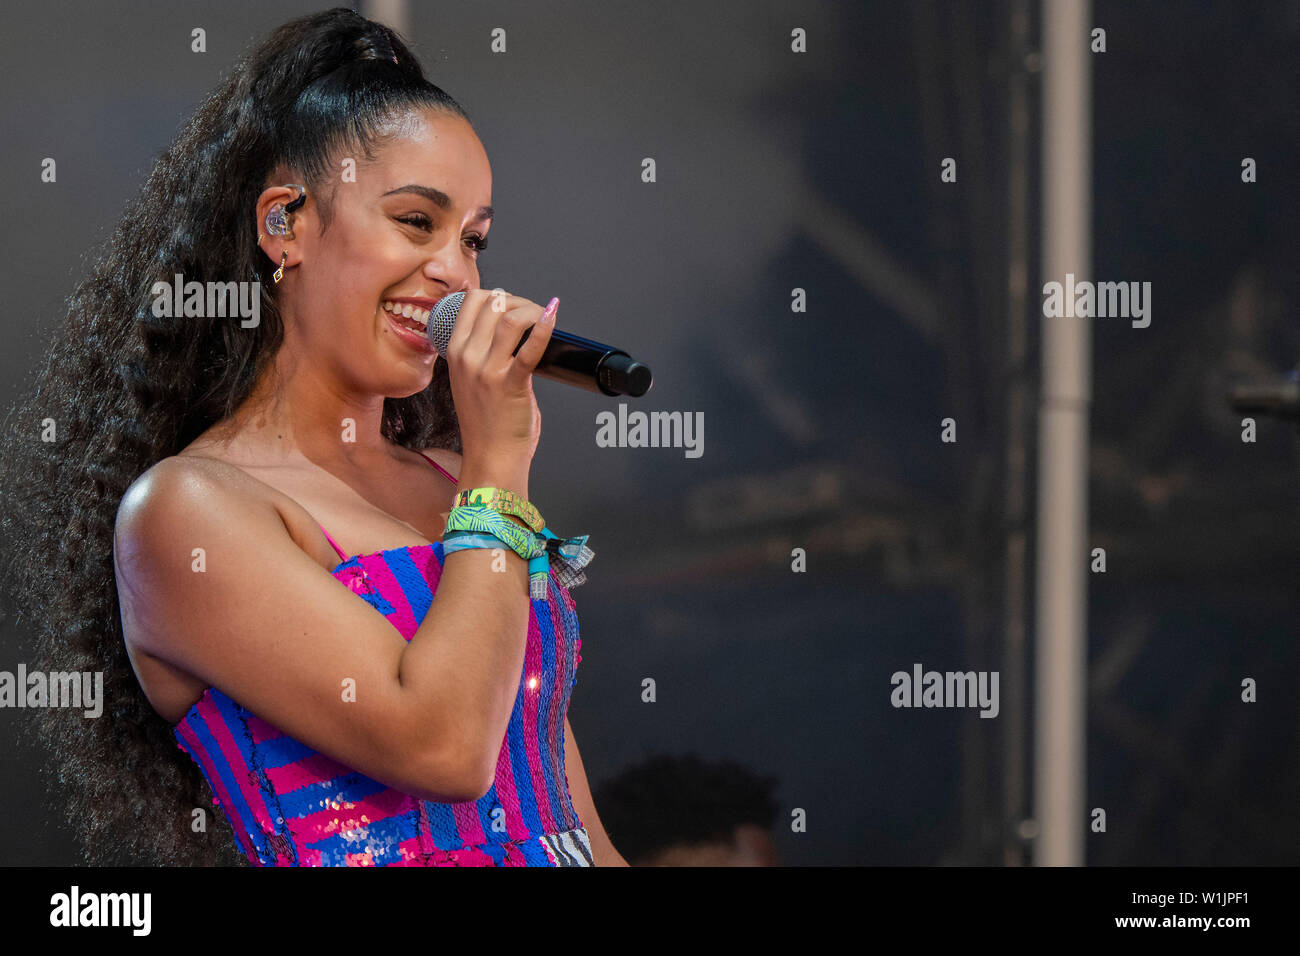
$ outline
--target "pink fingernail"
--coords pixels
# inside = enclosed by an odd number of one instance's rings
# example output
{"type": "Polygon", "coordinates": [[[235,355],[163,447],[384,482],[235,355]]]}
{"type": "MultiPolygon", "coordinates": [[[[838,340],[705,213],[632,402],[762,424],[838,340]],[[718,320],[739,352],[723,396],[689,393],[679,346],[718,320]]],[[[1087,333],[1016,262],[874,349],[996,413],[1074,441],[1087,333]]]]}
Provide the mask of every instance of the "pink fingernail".
{"type": "Polygon", "coordinates": [[[548,321],[553,317],[559,302],[559,297],[553,297],[545,308],[543,315],[543,319],[548,321]]]}

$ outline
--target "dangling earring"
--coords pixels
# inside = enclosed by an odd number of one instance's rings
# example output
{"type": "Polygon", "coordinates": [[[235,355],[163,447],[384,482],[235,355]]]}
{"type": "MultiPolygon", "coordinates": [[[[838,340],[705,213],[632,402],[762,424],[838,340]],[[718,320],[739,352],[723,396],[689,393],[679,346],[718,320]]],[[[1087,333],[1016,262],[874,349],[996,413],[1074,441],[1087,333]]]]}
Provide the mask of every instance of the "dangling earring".
{"type": "Polygon", "coordinates": [[[273,274],[273,280],[277,285],[283,277],[284,270],[287,259],[287,249],[282,252],[282,260],[280,266],[273,274]]]}

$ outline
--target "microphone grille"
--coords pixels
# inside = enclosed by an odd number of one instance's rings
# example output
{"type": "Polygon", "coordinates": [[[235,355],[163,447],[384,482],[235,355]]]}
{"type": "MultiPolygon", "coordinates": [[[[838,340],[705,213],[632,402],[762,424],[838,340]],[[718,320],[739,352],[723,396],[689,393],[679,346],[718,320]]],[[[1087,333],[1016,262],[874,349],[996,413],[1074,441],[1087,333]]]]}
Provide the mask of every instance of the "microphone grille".
{"type": "Polygon", "coordinates": [[[430,343],[445,360],[448,345],[458,314],[466,294],[462,291],[450,294],[439,300],[429,318],[427,332],[430,343]]]}

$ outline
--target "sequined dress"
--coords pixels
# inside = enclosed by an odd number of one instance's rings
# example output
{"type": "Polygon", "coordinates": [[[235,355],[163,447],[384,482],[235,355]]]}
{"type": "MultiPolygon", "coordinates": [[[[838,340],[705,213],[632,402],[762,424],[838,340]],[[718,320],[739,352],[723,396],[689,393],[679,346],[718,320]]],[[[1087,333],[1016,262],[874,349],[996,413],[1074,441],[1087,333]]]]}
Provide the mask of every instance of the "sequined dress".
{"type": "MultiPolygon", "coordinates": [[[[525,658],[511,717],[498,757],[493,786],[478,801],[446,804],[420,800],[344,766],[281,732],[211,686],[173,729],[179,745],[197,764],[235,832],[239,848],[255,866],[591,866],[590,841],[571,801],[564,764],[564,720],[576,674],[580,645],[574,602],[550,573],[547,601],[531,600],[525,658]]],[[[350,557],[322,530],[342,559],[331,575],[382,614],[409,642],[432,603],[445,558],[441,542],[350,557]]],[[[426,456],[453,484],[456,480],[426,456]]]]}

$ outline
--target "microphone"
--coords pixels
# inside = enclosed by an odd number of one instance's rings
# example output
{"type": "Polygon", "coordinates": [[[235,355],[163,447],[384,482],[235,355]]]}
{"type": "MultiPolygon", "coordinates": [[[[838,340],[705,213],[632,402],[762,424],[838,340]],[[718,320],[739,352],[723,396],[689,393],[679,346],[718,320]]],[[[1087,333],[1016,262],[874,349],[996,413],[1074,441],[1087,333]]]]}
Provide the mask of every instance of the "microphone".
{"type": "MultiPolygon", "coordinates": [[[[626,395],[638,397],[646,393],[652,385],[652,374],[650,368],[634,360],[624,351],[555,328],[533,374],[590,391],[611,396],[626,395]]],[[[444,359],[453,328],[466,293],[457,291],[439,300],[429,318],[427,332],[430,343],[444,359]]],[[[526,342],[532,330],[531,326],[523,335],[513,354],[526,342]]]]}

